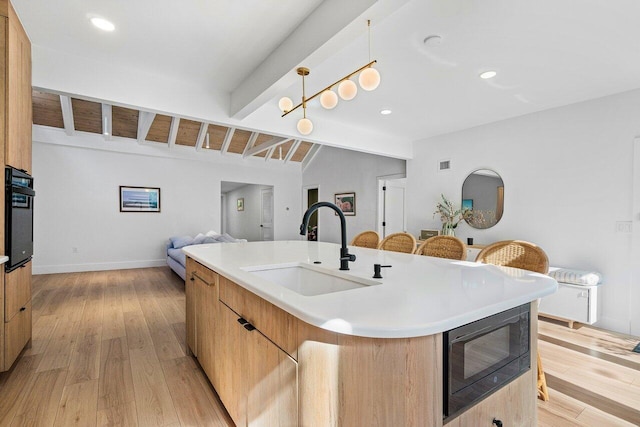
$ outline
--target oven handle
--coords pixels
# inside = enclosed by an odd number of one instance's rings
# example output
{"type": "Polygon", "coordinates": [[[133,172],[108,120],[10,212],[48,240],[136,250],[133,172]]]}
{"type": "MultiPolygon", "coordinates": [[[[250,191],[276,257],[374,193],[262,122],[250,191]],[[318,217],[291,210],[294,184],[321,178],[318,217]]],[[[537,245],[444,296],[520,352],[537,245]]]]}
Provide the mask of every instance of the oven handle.
{"type": "Polygon", "coordinates": [[[33,197],[35,196],[35,191],[32,189],[27,187],[17,186],[12,186],[11,190],[13,194],[14,193],[17,193],[22,194],[33,197]]]}
{"type": "Polygon", "coordinates": [[[457,336],[450,340],[450,344],[456,343],[460,341],[468,341],[474,339],[479,336],[483,335],[491,331],[507,325],[518,323],[520,320],[520,316],[515,316],[504,320],[493,323],[479,330],[474,331],[470,333],[463,333],[457,336]]]}

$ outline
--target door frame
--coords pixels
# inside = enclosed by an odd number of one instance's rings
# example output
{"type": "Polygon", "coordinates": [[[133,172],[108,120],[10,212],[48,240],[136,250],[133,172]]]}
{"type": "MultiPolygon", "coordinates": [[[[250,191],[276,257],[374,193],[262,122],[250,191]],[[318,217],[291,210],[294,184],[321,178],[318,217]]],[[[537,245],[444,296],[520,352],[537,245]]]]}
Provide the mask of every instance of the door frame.
{"type": "Polygon", "coordinates": [[[264,238],[263,216],[264,210],[263,202],[264,200],[263,196],[265,192],[271,192],[271,233],[272,237],[271,241],[275,240],[275,232],[274,209],[274,185],[266,186],[260,189],[260,235],[261,241],[265,241],[264,238]]]}
{"type": "MultiPolygon", "coordinates": [[[[301,211],[304,215],[308,208],[308,191],[315,189],[318,191],[318,199],[321,200],[320,193],[320,184],[315,184],[302,187],[302,202],[301,211]]],[[[322,216],[318,215],[317,223],[318,230],[322,230],[320,225],[321,221],[320,217],[322,216]]],[[[306,233],[305,236],[300,235],[300,240],[306,240],[306,233]]]]}
{"type": "MultiPolygon", "coordinates": [[[[632,203],[632,225],[631,248],[631,260],[637,260],[640,255],[640,137],[635,137],[633,147],[633,168],[632,203]]],[[[640,263],[634,263],[631,268],[631,279],[629,295],[629,334],[636,336],[640,336],[640,311],[637,306],[640,296],[640,263]]]]}
{"type": "MultiPolygon", "coordinates": [[[[384,218],[384,194],[383,187],[387,181],[390,181],[402,179],[406,179],[406,174],[393,174],[391,175],[377,176],[377,186],[378,190],[377,195],[376,226],[376,230],[380,236],[382,240],[384,232],[382,225],[384,218]]],[[[403,223],[406,229],[407,220],[406,209],[406,199],[405,204],[403,211],[404,214],[403,223]]],[[[405,190],[406,188],[406,182],[405,184],[405,190]]]]}

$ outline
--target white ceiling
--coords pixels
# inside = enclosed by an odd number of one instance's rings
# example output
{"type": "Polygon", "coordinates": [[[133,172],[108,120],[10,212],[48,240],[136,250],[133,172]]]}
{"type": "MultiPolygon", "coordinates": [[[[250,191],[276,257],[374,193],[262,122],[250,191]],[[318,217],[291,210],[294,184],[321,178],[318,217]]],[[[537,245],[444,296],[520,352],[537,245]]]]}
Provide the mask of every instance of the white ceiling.
{"type": "Polygon", "coordinates": [[[295,129],[298,111],[281,120],[276,103],[283,94],[299,100],[301,83],[294,70],[298,64],[312,68],[306,85],[308,95],[367,63],[366,18],[372,17],[372,53],[383,80],[376,92],[360,92],[354,101],[340,103],[335,110],[325,111],[311,102],[307,114],[316,126],[308,141],[401,157],[411,157],[411,143],[432,136],[633,89],[640,87],[640,2],[636,0],[509,0],[324,0],[184,0],[179,2],[164,0],[81,0],[12,0],[34,45],[34,86],[90,98],[101,97],[108,101],[281,135],[299,137],[295,129]],[[158,76],[157,92],[167,91],[167,81],[183,83],[195,91],[180,90],[160,100],[148,95],[155,80],[151,76],[158,76]],[[108,18],[117,25],[114,33],[101,33],[87,22],[91,13],[108,18]],[[113,78],[92,80],[83,61],[108,67],[113,78]],[[134,70],[145,74],[145,82],[118,92],[118,85],[130,78],[134,70]],[[439,45],[424,46],[424,38],[435,33],[443,38],[439,45]],[[488,69],[499,71],[493,80],[480,80],[477,74],[488,69]],[[393,109],[392,116],[380,116],[381,108],[393,109]]]}

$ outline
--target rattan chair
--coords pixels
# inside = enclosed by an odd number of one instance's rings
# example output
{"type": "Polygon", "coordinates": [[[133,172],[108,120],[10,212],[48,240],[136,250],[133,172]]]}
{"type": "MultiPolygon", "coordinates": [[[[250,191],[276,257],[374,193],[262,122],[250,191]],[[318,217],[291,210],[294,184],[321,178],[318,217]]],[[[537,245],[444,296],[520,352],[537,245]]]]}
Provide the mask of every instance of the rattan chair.
{"type": "MultiPolygon", "coordinates": [[[[549,269],[549,264],[548,257],[542,249],[534,244],[529,242],[514,240],[495,242],[482,249],[478,255],[475,261],[491,264],[518,268],[545,274],[547,274],[549,269]]],[[[544,401],[549,401],[549,396],[545,376],[539,352],[537,353],[537,379],[538,397],[544,401]]]]}
{"type": "Polygon", "coordinates": [[[416,240],[414,236],[408,233],[400,232],[391,234],[386,237],[379,243],[378,248],[382,250],[400,252],[412,254],[415,252],[416,246],[416,240]]]}
{"type": "Polygon", "coordinates": [[[414,254],[444,258],[458,260],[467,260],[467,246],[459,239],[454,236],[435,236],[426,240],[419,245],[414,254]]]}
{"type": "Polygon", "coordinates": [[[351,242],[350,245],[355,246],[368,248],[377,249],[379,242],[379,236],[377,232],[372,230],[367,230],[356,235],[351,242]]]}

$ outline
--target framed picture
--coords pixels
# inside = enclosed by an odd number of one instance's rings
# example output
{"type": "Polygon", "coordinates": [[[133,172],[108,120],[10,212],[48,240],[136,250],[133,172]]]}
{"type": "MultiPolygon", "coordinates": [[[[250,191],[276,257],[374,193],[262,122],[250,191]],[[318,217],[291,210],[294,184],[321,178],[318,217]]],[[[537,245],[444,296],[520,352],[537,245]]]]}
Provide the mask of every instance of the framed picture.
{"type": "Polygon", "coordinates": [[[120,212],[160,212],[160,188],[148,187],[120,186],[120,212]]]}
{"type": "Polygon", "coordinates": [[[473,199],[464,199],[463,198],[461,207],[462,211],[467,210],[473,210],[473,199]]]}
{"type": "Polygon", "coordinates": [[[343,193],[335,194],[335,205],[338,206],[345,216],[356,216],[355,204],[356,200],[355,199],[355,193],[353,192],[351,193],[343,193]]]}
{"type": "Polygon", "coordinates": [[[420,235],[420,240],[426,240],[432,237],[440,235],[440,230],[434,229],[422,229],[420,235]]]}
{"type": "Polygon", "coordinates": [[[244,211],[244,198],[238,198],[237,201],[237,211],[244,211]]]}

